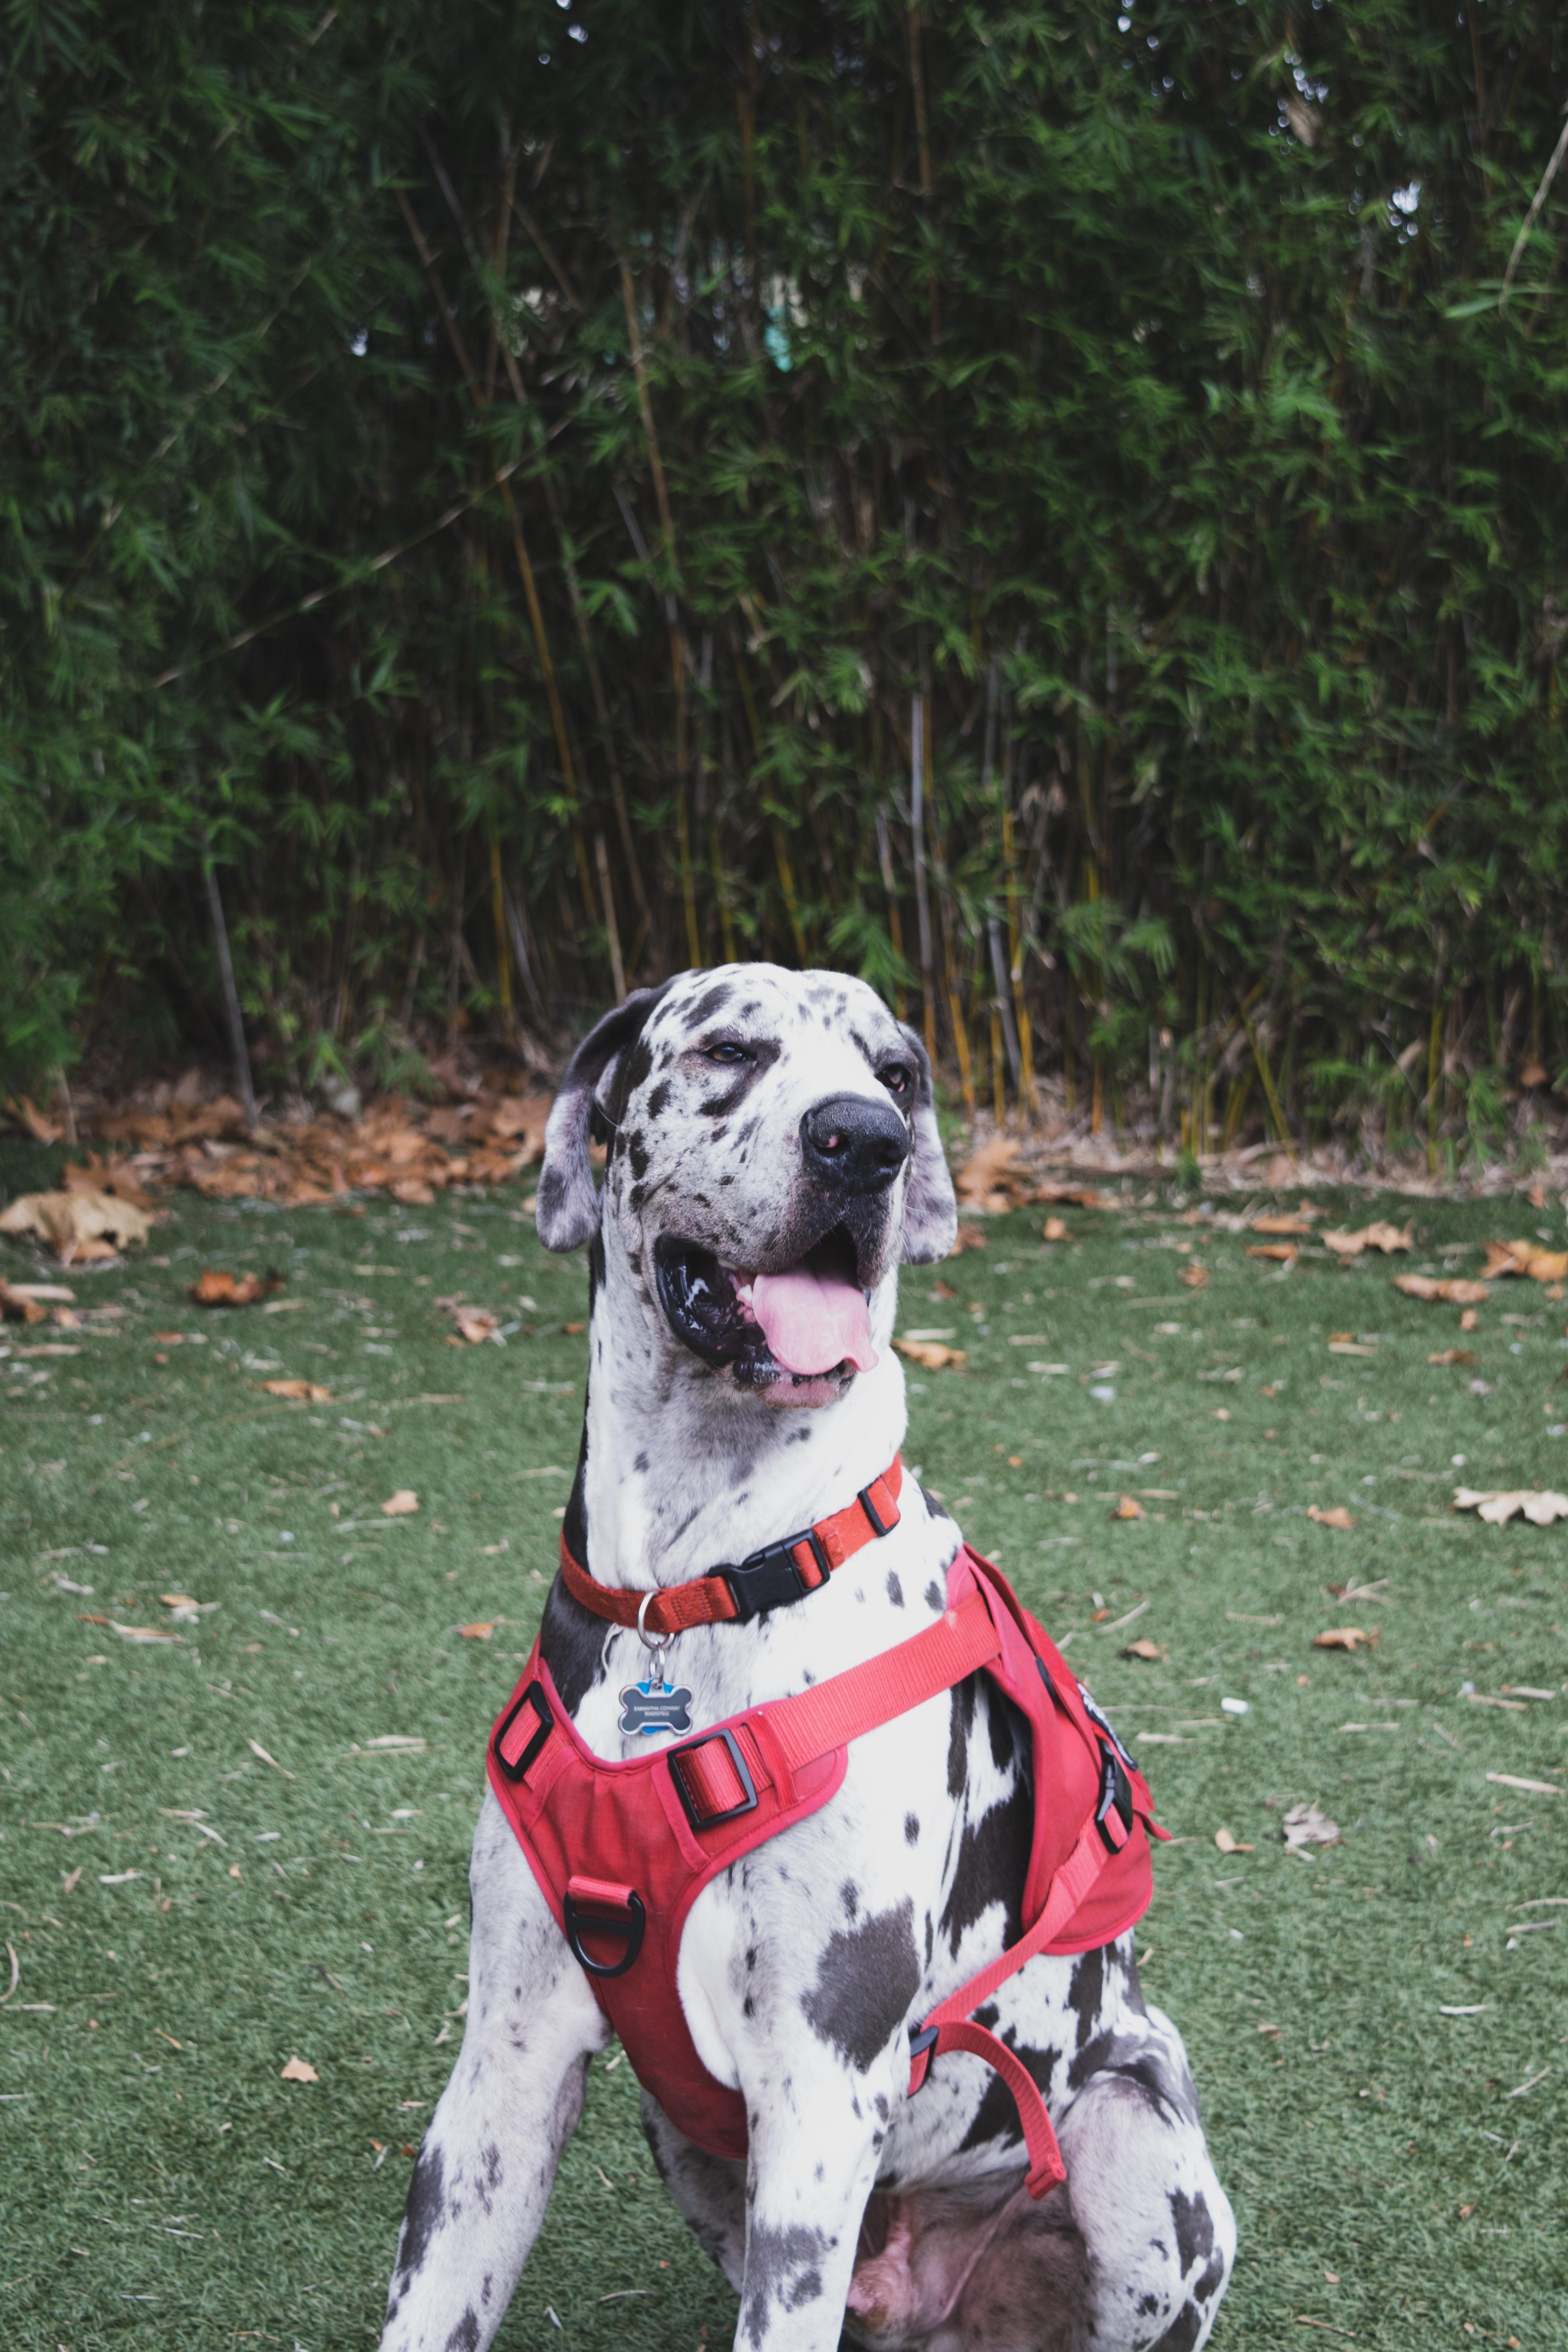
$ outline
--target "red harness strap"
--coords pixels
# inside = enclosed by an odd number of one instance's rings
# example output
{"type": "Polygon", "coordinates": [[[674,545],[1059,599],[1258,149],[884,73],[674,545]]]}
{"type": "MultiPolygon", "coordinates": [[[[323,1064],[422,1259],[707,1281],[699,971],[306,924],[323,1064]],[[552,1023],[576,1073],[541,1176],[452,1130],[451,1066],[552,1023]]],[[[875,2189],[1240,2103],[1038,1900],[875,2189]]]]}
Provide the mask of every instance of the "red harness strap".
{"type": "Polygon", "coordinates": [[[817,1809],[842,1782],[848,1744],[984,1668],[1026,1713],[1035,1736],[1036,1833],[1023,1906],[1030,1926],[1014,1945],[941,2004],[910,2037],[910,2095],[922,2085],[933,2055],[963,2050],[992,2064],[1013,2090],[1028,2149],[1030,2195],[1041,2198],[1066,2176],[1044,2100],[1019,2057],[969,2013],[1039,1950],[1088,1948],[1124,1931],[1147,1907],[1149,1792],[1108,1731],[1091,1717],[1063,1661],[994,1569],[964,1549],[949,1572],[949,1606],[941,1620],[903,1643],[796,1696],[754,1708],[681,1745],[616,1764],[593,1755],[567,1717],[537,1649],[489,1743],[489,1776],[548,1902],[627,2049],[638,2077],[686,2136],[721,2156],[743,2156],[747,2143],[743,2100],[709,2076],[691,2041],[676,1984],[681,1929],[696,1895],[741,1854],[817,1809]],[[1068,1831],[1048,1812],[1051,1797],[1073,1805],[1068,1831]]]}
{"type": "Polygon", "coordinates": [[[738,1565],[656,1592],[649,1601],[646,1593],[604,1585],[576,1560],[561,1536],[562,1578],[573,1597],[602,1619],[627,1627],[639,1625],[652,1634],[674,1634],[699,1624],[747,1621],[769,1608],[792,1601],[820,1587],[831,1573],[871,1540],[889,1533],[899,1523],[901,1459],[896,1454],[888,1471],[859,1493],[849,1506],[812,1527],[750,1556],[738,1565]]]}

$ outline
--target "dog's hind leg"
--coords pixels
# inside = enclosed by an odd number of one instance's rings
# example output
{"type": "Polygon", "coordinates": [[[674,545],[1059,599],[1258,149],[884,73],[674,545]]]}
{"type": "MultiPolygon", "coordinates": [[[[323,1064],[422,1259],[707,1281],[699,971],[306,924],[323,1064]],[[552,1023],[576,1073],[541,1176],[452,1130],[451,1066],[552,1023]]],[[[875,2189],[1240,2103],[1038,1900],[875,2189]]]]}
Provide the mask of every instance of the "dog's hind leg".
{"type": "Polygon", "coordinates": [[[1089,2322],[1083,2338],[1088,2352],[1196,2352],[1206,2342],[1235,2259],[1237,2230],[1231,2208],[1209,2158],[1184,2048],[1173,2023],[1157,2009],[1144,2010],[1140,1997],[1122,2005],[1111,2026],[1079,2053],[1081,2086],[1057,2126],[1068,2177],[1065,2191],[1088,2258],[1089,2322]]]}
{"type": "Polygon", "coordinates": [[[496,2333],[543,2217],[560,2155],[580,2116],[588,2059],[609,2037],[605,2019],[538,1889],[531,1870],[492,1794],[487,1796],[475,1837],[470,1874],[473,1905],[468,2015],[460,2054],[423,2141],[411,2181],[388,2303],[381,2352],[483,2352],[496,2333]]]}

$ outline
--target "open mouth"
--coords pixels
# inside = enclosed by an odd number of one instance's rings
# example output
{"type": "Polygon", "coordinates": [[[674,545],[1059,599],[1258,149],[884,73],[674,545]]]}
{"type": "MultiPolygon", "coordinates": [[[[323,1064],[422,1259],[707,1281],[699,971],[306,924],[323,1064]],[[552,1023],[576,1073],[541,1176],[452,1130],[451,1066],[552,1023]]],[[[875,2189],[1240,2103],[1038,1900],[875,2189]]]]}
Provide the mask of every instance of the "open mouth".
{"type": "Polygon", "coordinates": [[[856,1247],[846,1227],[837,1225],[793,1266],[773,1274],[722,1267],[713,1252],[677,1235],[665,1234],[655,1244],[654,1257],[659,1297],[668,1321],[678,1339],[711,1367],[728,1370],[737,1386],[799,1394],[800,1401],[843,1387],[857,1370],[873,1369],[879,1360],[871,1340],[867,1293],[858,1286],[856,1247]]]}

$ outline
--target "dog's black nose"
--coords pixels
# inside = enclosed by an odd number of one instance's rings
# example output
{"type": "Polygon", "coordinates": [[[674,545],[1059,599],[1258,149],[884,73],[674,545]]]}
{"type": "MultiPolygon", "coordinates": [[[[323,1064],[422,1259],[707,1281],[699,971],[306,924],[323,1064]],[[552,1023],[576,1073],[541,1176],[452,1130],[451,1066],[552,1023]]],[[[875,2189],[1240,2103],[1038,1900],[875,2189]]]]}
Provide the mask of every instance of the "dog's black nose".
{"type": "Polygon", "coordinates": [[[864,1194],[883,1191],[891,1183],[911,1150],[908,1131],[902,1118],[889,1106],[851,1095],[839,1095],[826,1099],[804,1114],[800,1130],[805,1170],[816,1181],[845,1192],[864,1194]]]}

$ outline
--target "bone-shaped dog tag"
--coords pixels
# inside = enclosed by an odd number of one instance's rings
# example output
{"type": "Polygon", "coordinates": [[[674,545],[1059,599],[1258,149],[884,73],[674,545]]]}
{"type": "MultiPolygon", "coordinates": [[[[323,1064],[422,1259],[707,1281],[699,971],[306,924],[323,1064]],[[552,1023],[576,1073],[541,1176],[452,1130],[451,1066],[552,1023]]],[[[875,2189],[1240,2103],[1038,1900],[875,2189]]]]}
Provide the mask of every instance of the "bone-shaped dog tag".
{"type": "Polygon", "coordinates": [[[684,1733],[690,1728],[689,1706],[692,1695],[689,1689],[647,1681],[622,1689],[619,1727],[623,1733],[684,1733]]]}

